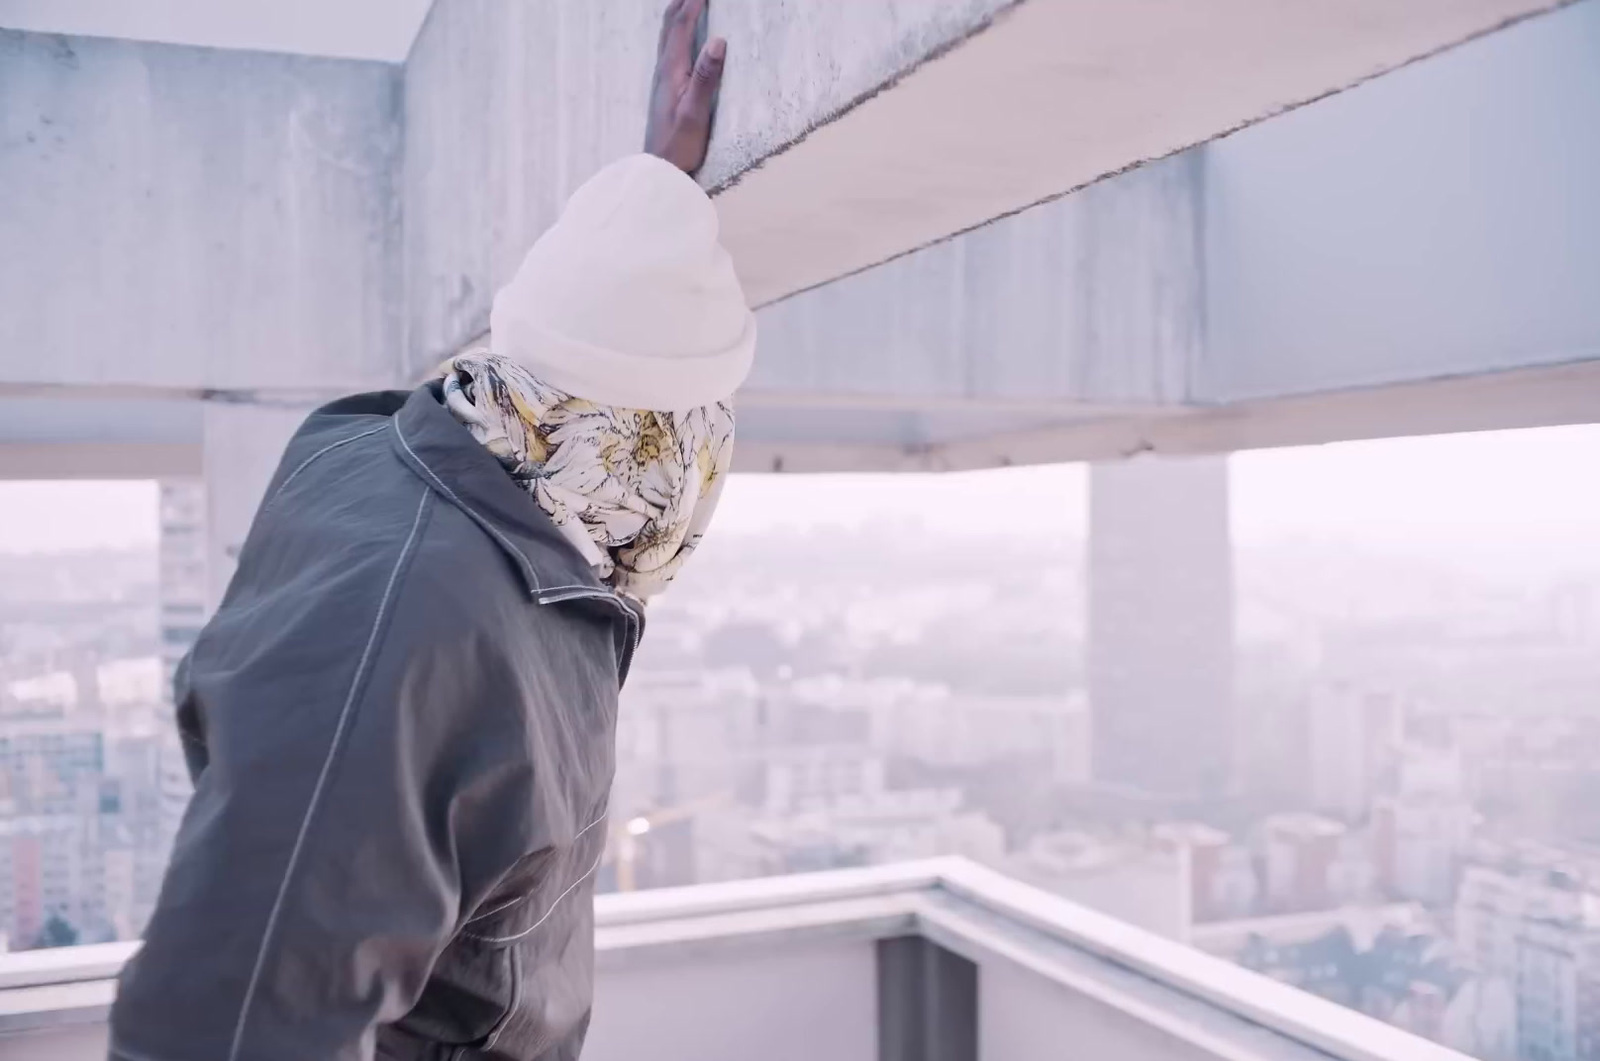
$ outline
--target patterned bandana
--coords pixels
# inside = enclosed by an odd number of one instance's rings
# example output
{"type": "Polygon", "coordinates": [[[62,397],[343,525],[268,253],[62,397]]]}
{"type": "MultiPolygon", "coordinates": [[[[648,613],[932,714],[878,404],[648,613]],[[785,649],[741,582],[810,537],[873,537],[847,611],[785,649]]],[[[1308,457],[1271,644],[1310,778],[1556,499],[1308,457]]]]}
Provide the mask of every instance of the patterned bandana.
{"type": "Polygon", "coordinates": [[[597,576],[618,591],[642,601],[663,589],[698,545],[718,501],[731,458],[735,419],[726,401],[680,413],[653,412],[600,405],[565,394],[538,381],[517,363],[480,348],[453,357],[442,367],[444,399],[450,412],[496,457],[596,571],[597,576]]]}

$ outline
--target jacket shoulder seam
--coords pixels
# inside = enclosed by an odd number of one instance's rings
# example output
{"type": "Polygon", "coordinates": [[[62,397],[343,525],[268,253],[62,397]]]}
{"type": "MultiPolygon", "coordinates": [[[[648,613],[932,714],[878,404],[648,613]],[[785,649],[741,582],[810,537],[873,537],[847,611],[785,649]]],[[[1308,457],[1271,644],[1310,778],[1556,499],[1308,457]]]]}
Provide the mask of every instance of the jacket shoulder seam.
{"type": "Polygon", "coordinates": [[[416,453],[400,428],[397,416],[392,421],[396,438],[410,458],[426,475],[428,481],[511,554],[516,558],[522,571],[533,584],[531,590],[535,595],[544,592],[537,573],[528,557],[519,549],[497,528],[463,500],[456,492],[450,489],[416,453]]]}
{"type": "Polygon", "coordinates": [[[342,439],[338,440],[324,446],[306,458],[294,468],[273,493],[264,505],[264,511],[272,506],[295,479],[321,457],[336,449],[378,433],[383,429],[383,424],[342,439]]]}

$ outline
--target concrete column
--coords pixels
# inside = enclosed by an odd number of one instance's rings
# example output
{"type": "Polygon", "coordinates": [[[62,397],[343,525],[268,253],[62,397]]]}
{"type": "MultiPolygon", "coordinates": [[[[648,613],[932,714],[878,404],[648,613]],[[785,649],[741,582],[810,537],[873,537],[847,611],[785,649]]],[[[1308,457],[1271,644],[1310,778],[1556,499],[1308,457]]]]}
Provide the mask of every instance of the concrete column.
{"type": "Polygon", "coordinates": [[[1227,457],[1141,458],[1093,466],[1090,479],[1089,614],[1088,662],[1094,782],[1108,790],[1157,799],[1211,799],[1227,795],[1232,783],[1233,593],[1227,457]]]}
{"type": "Polygon", "coordinates": [[[204,440],[203,467],[205,495],[206,567],[206,614],[212,612],[221,600],[236,567],[238,554],[287,442],[309,413],[307,409],[212,403],[205,408],[203,435],[204,440]]]}
{"type": "MultiPolygon", "coordinates": [[[[161,480],[159,564],[161,649],[164,687],[170,697],[177,666],[220,601],[235,568],[237,554],[288,439],[304,418],[305,410],[209,403],[204,407],[202,476],[161,480]]],[[[156,766],[159,804],[155,838],[136,852],[133,874],[133,917],[141,929],[155,901],[174,838],[192,792],[186,759],[175,730],[168,729],[158,750],[156,766]]]]}

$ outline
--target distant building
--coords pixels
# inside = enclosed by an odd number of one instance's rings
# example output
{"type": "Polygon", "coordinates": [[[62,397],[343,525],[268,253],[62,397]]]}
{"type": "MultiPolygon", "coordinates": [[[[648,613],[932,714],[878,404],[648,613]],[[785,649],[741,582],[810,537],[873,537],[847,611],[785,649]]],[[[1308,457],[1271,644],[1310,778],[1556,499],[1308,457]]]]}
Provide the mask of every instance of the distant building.
{"type": "Polygon", "coordinates": [[[1489,1061],[1511,1061],[1513,1007],[1510,987],[1503,981],[1480,978],[1454,960],[1447,942],[1420,924],[1389,924],[1368,937],[1357,933],[1363,911],[1342,911],[1333,915],[1341,923],[1308,939],[1299,930],[1317,923],[1315,916],[1268,919],[1235,951],[1234,959],[1246,967],[1433,1040],[1489,1061]],[[1352,914],[1357,921],[1343,923],[1352,914]]]}
{"type": "Polygon", "coordinates": [[[1373,855],[1373,839],[1370,830],[1347,831],[1340,839],[1333,861],[1329,866],[1327,883],[1329,900],[1333,905],[1352,905],[1372,901],[1380,893],[1377,869],[1373,855]]]}
{"type": "Polygon", "coordinates": [[[752,676],[745,671],[640,671],[632,675],[622,696],[617,723],[617,778],[612,797],[613,814],[625,817],[679,805],[721,793],[741,792],[752,795],[759,786],[760,763],[758,753],[764,739],[761,731],[770,713],[752,676]]]}
{"type": "Polygon", "coordinates": [[[109,936],[102,863],[103,797],[105,785],[104,740],[97,726],[64,716],[53,719],[8,719],[0,734],[0,803],[6,810],[0,818],[0,928],[18,949],[30,947],[52,915],[59,916],[81,932],[102,938],[109,936]]]}
{"type": "Polygon", "coordinates": [[[1191,943],[1207,953],[1235,960],[1253,940],[1281,947],[1318,940],[1338,930],[1346,931],[1357,950],[1369,949],[1384,930],[1394,930],[1405,936],[1436,932],[1436,923],[1424,908],[1415,903],[1389,903],[1378,905],[1356,905],[1311,912],[1243,918],[1197,925],[1191,935],[1191,943]]]}
{"type": "Polygon", "coordinates": [[[1308,732],[1312,801],[1315,810],[1352,824],[1364,819],[1371,807],[1391,751],[1399,739],[1400,711],[1392,697],[1357,690],[1342,682],[1314,689],[1310,698],[1308,732]]]}
{"type": "Polygon", "coordinates": [[[199,479],[173,479],[161,481],[159,495],[160,531],[158,551],[162,659],[165,672],[164,687],[170,691],[173,674],[177,664],[189,650],[206,618],[207,599],[206,528],[205,486],[199,479]]]}
{"type": "Polygon", "coordinates": [[[1436,1040],[1448,1047],[1483,1061],[1517,1061],[1516,1029],[1516,999],[1514,985],[1500,978],[1473,976],[1460,987],[1439,1019],[1436,1040]]]}
{"type": "Polygon", "coordinates": [[[1561,861],[1559,853],[1529,849],[1500,853],[1498,858],[1465,866],[1454,909],[1457,942],[1462,955],[1481,976],[1514,984],[1516,1056],[1529,1061],[1570,1061],[1600,1043],[1600,1026],[1588,1000],[1600,998],[1600,965],[1600,896],[1592,890],[1583,867],[1561,861]]]}
{"type": "Polygon", "coordinates": [[[1401,751],[1395,795],[1378,799],[1373,812],[1373,825],[1379,851],[1380,880],[1384,890],[1395,897],[1416,900],[1436,906],[1447,906],[1454,900],[1462,855],[1470,841],[1479,816],[1466,796],[1459,753],[1452,751],[1409,746],[1401,751]]]}
{"type": "Polygon", "coordinates": [[[1228,834],[1200,823],[1181,822],[1161,825],[1152,830],[1153,841],[1175,853],[1188,883],[1188,910],[1184,921],[1190,924],[1245,917],[1254,912],[1260,897],[1260,885],[1253,856],[1247,847],[1234,843],[1228,834]]]}
{"type": "Polygon", "coordinates": [[[1584,943],[1578,958],[1578,972],[1576,1006],[1577,1020],[1575,1046],[1575,1061],[1600,1061],[1600,946],[1591,938],[1584,943]]]}
{"type": "Polygon", "coordinates": [[[1098,785],[1166,796],[1213,798],[1227,794],[1234,778],[1233,675],[1234,597],[1228,497],[1228,466],[1226,457],[1136,459],[1092,466],[1090,486],[1089,611],[1088,661],[1093,781],[1098,785]]]}
{"type": "Polygon", "coordinates": [[[1021,851],[1007,856],[1002,867],[1007,874],[1100,912],[1172,939],[1186,942],[1191,928],[1191,882],[1182,850],[1140,832],[1121,836],[1100,836],[1072,831],[1062,831],[1037,836],[1021,851]]]}
{"type": "Polygon", "coordinates": [[[875,710],[875,742],[887,751],[939,767],[964,767],[1024,759],[1039,763],[1052,783],[1073,786],[1087,784],[1090,771],[1090,730],[1087,704],[1081,695],[1053,696],[983,696],[954,692],[942,687],[912,687],[889,704],[875,710]]]}
{"type": "Polygon", "coordinates": [[[880,756],[863,747],[855,745],[801,745],[770,751],[764,756],[763,799],[761,813],[771,816],[833,807],[842,802],[870,802],[882,796],[886,789],[884,761],[880,756]]]}
{"type": "Polygon", "coordinates": [[[1600,946],[1600,926],[1581,913],[1573,917],[1543,916],[1526,918],[1518,930],[1518,969],[1516,981],[1516,1021],[1518,1054],[1530,1061],[1571,1061],[1577,1057],[1581,1038],[1590,1039],[1593,1018],[1581,1009],[1585,996],[1593,993],[1585,983],[1595,978],[1591,963],[1596,946],[1600,946]]]}
{"type": "Polygon", "coordinates": [[[207,495],[202,479],[161,480],[159,491],[159,621],[162,670],[161,699],[168,709],[156,736],[150,768],[154,774],[158,805],[148,832],[141,823],[136,849],[135,890],[139,907],[150,911],[192,790],[186,760],[170,712],[177,665],[190,650],[206,620],[212,591],[208,572],[207,495]]]}
{"type": "Polygon", "coordinates": [[[1271,911],[1287,913],[1325,909],[1334,905],[1334,895],[1330,887],[1331,874],[1343,851],[1347,829],[1341,822],[1309,814],[1284,814],[1268,818],[1261,824],[1261,838],[1264,854],[1267,906],[1271,911]]]}
{"type": "Polygon", "coordinates": [[[1005,847],[1003,829],[983,814],[962,809],[959,791],[918,789],[881,792],[862,799],[842,799],[831,807],[753,821],[747,829],[751,842],[747,849],[754,861],[741,876],[771,875],[957,855],[992,865],[1001,861],[1005,847]]]}

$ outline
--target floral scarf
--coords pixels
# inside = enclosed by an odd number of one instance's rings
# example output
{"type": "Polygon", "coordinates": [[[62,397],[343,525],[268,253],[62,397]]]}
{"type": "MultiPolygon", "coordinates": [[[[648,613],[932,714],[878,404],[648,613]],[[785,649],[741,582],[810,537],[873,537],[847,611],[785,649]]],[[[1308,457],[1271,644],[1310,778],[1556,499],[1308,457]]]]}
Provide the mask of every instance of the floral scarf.
{"type": "Polygon", "coordinates": [[[599,405],[548,387],[515,362],[477,348],[452,357],[442,368],[444,398],[449,411],[495,456],[595,570],[598,577],[619,591],[642,601],[666,587],[701,540],[717,502],[731,460],[734,425],[732,406],[726,402],[672,414],[599,405]]]}

